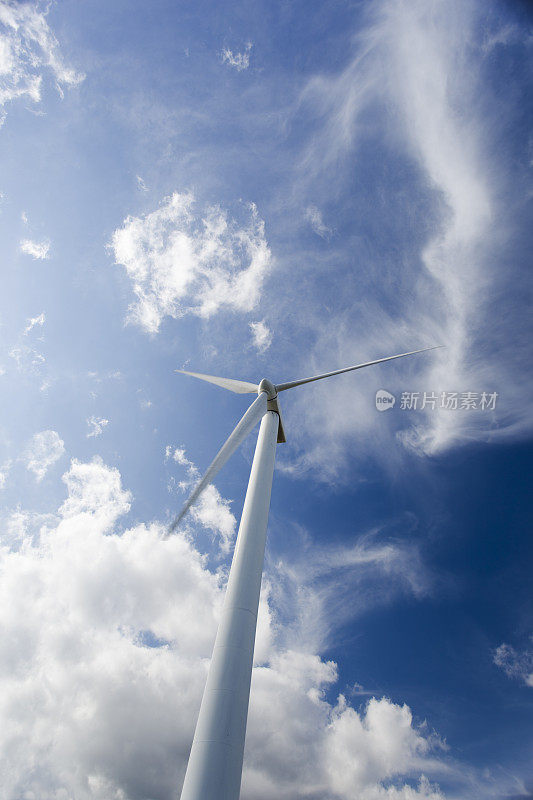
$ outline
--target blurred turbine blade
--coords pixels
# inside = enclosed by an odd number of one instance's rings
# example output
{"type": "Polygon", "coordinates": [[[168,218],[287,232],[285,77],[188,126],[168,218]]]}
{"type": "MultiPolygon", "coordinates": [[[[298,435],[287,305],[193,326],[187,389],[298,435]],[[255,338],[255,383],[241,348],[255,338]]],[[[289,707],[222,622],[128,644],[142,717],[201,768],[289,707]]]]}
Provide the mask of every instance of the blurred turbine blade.
{"type": "Polygon", "coordinates": [[[256,393],[258,389],[258,385],[250,382],[196,373],[183,370],[174,370],[176,372],[188,375],[211,383],[236,393],[256,393]]]}
{"type": "Polygon", "coordinates": [[[212,482],[219,471],[267,411],[267,396],[266,392],[261,392],[245,413],[219,451],[203,476],[187,500],[179,514],[169,528],[168,533],[173,533],[190,508],[196,501],[204,489],[212,482]]]}
{"type": "Polygon", "coordinates": [[[304,384],[319,380],[336,375],[347,372],[382,363],[399,358],[431,350],[437,349],[444,346],[435,346],[400,354],[367,362],[311,377],[275,385],[278,392],[282,391],[304,384]]]}

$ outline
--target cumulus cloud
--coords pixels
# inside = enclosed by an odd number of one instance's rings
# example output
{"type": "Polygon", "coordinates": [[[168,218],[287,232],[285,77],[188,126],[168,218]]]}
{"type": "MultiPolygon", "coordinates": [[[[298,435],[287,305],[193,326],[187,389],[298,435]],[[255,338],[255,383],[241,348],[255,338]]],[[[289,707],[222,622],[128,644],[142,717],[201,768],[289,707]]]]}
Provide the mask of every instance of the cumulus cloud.
{"type": "MultiPolygon", "coordinates": [[[[87,463],[73,460],[64,480],[68,495],[55,515],[41,516],[16,511],[3,530],[0,552],[4,577],[0,586],[0,623],[4,632],[0,644],[0,759],[6,799],[32,795],[47,800],[65,793],[86,800],[173,798],[181,785],[224,591],[223,572],[211,573],[189,530],[166,538],[164,526],[139,524],[121,531],[116,528],[120,516],[128,512],[133,498],[122,486],[120,474],[97,458],[87,463]]],[[[442,742],[423,725],[415,724],[409,707],[384,698],[373,698],[358,711],[341,695],[329,701],[337,681],[337,666],[317,653],[280,645],[277,633],[283,625],[270,601],[268,579],[263,588],[250,710],[242,797],[251,800],[333,797],[342,800],[442,800],[444,794],[426,778],[451,772],[442,742]]],[[[184,452],[170,447],[168,457],[192,471],[184,452]]]]}
{"type": "Polygon", "coordinates": [[[26,451],[26,468],[34,473],[38,482],[42,480],[48,470],[65,452],[64,442],[59,436],[57,432],[52,430],[45,430],[34,435],[26,451]]]}
{"type": "Polygon", "coordinates": [[[253,345],[259,353],[263,353],[270,347],[272,338],[272,333],[264,321],[251,322],[249,325],[252,335],[252,339],[253,345]]]}
{"type": "Polygon", "coordinates": [[[496,650],[493,657],[494,663],[504,671],[508,677],[517,679],[529,687],[533,687],[533,650],[518,651],[510,645],[503,643],[496,650]]]}
{"type": "Polygon", "coordinates": [[[21,251],[36,260],[45,260],[49,258],[51,245],[50,241],[46,239],[39,242],[28,239],[23,239],[20,243],[20,247],[21,251]]]}
{"type": "Polygon", "coordinates": [[[68,496],[59,511],[63,518],[85,518],[85,514],[97,520],[104,532],[111,527],[118,517],[129,511],[131,502],[131,493],[122,489],[120,472],[116,469],[109,468],[104,465],[102,459],[97,456],[91,462],[85,463],[73,459],[69,470],[62,478],[68,489],[68,496]]]}
{"type": "Polygon", "coordinates": [[[4,121],[6,114],[6,105],[18,98],[28,99],[35,103],[40,101],[43,81],[47,76],[51,76],[61,97],[64,87],[78,85],[85,77],[66,65],[61,56],[58,43],[46,20],[49,4],[41,2],[9,3],[0,3],[0,124],[4,121]]]}
{"type": "Polygon", "coordinates": [[[253,45],[251,42],[247,42],[244,52],[233,52],[228,48],[224,48],[220,54],[222,62],[235,69],[239,72],[249,68],[250,62],[250,56],[253,45]]]}
{"type": "Polygon", "coordinates": [[[87,419],[87,424],[89,428],[89,432],[86,434],[87,438],[97,437],[101,435],[103,431],[104,427],[108,426],[109,420],[101,417],[97,417],[93,415],[87,419]]]}
{"type": "Polygon", "coordinates": [[[128,217],[121,228],[114,232],[111,244],[116,263],[125,267],[138,300],[130,308],[129,318],[151,333],[156,333],[165,317],[178,318],[188,313],[207,319],[222,308],[246,313],[252,310],[259,300],[262,286],[270,265],[270,252],[265,238],[264,225],[254,205],[250,205],[248,223],[242,228],[219,207],[210,207],[195,215],[195,201],[192,195],[176,193],[164,199],[158,209],[143,217],[128,217]]]}
{"type": "Polygon", "coordinates": [[[445,795],[421,774],[424,769],[432,773],[444,767],[431,754],[443,749],[440,740],[414,725],[410,708],[396,704],[385,698],[373,698],[359,712],[350,706],[341,694],[333,705],[325,699],[325,691],[332,688],[337,680],[336,665],[311,654],[289,651],[273,655],[268,666],[256,668],[254,673],[247,744],[247,760],[243,780],[243,795],[251,800],[265,800],[270,797],[291,800],[301,797],[317,798],[330,797],[340,800],[373,800],[389,798],[396,800],[443,800],[445,795]],[[412,783],[405,780],[405,776],[417,776],[412,783]],[[396,785],[387,785],[392,778],[396,785]]]}
{"type": "MultiPolygon", "coordinates": [[[[522,398],[531,394],[526,363],[528,326],[518,326],[510,304],[503,314],[490,297],[505,298],[506,287],[520,281],[501,245],[512,237],[501,200],[500,176],[506,167],[498,160],[502,150],[489,140],[501,117],[501,108],[486,81],[484,43],[492,24],[483,4],[386,0],[376,4],[354,39],[354,54],[341,72],[317,75],[307,86],[300,102],[318,122],[300,169],[305,186],[327,193],[334,177],[356,176],[362,158],[369,154],[369,139],[378,143],[380,155],[394,172],[400,163],[413,172],[413,181],[403,181],[402,209],[397,208],[397,185],[384,180],[371,200],[400,218],[407,209],[404,231],[396,231],[394,220],[379,212],[371,220],[401,248],[378,262],[379,247],[367,258],[363,247],[352,279],[357,287],[353,309],[337,314],[333,323],[321,322],[312,361],[319,366],[342,365],[430,344],[445,344],[446,349],[418,359],[417,366],[400,365],[411,377],[404,390],[498,392],[502,400],[494,413],[453,413],[439,407],[399,419],[396,411],[378,424],[401,428],[399,441],[414,452],[432,454],[463,442],[518,436],[532,428],[531,410],[522,398]],[[409,243],[402,252],[406,229],[409,243]],[[412,220],[424,216],[423,226],[412,220]],[[364,293],[365,304],[357,300],[364,293]]],[[[352,381],[338,381],[334,401],[324,393],[311,422],[323,443],[320,456],[331,446],[330,464],[342,456],[334,442],[358,436],[361,419],[357,409],[346,418],[340,411],[353,400],[352,381]]],[[[379,436],[378,426],[369,404],[364,416],[379,436]]],[[[517,207],[522,207],[526,196],[516,196],[517,207]]],[[[507,37],[499,37],[502,48],[507,37]]]]}

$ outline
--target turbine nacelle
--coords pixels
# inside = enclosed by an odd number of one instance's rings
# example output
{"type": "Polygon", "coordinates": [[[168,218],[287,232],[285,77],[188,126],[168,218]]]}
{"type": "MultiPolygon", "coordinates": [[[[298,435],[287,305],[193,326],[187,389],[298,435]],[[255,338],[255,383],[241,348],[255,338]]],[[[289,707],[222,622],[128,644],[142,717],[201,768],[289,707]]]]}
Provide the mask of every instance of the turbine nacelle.
{"type": "Polygon", "coordinates": [[[265,392],[269,400],[274,400],[277,396],[277,388],[272,382],[265,378],[263,378],[259,384],[257,389],[257,393],[265,392]]]}
{"type": "Polygon", "coordinates": [[[430,350],[437,349],[442,346],[435,346],[370,361],[314,376],[284,383],[275,384],[264,377],[259,384],[241,380],[224,378],[181,370],[176,371],[208,382],[238,394],[257,393],[257,397],[248,409],[226,441],[184,505],[180,513],[170,527],[169,532],[173,532],[191,506],[195,503],[201,493],[214,479],[217,473],[264,415],[269,411],[277,414],[279,419],[277,442],[281,443],[286,441],[282,418],[278,400],[278,393],[301,385],[348,372],[430,350]]]}

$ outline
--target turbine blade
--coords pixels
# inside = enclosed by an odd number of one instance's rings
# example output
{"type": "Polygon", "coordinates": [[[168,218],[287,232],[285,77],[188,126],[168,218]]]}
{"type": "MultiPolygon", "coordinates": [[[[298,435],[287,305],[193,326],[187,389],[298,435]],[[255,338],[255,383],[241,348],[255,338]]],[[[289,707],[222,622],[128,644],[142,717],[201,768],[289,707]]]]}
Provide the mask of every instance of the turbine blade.
{"type": "Polygon", "coordinates": [[[219,451],[203,476],[185,503],[181,511],[169,528],[169,534],[174,531],[189,509],[196,501],[204,489],[212,482],[219,471],[267,411],[267,396],[266,392],[261,392],[245,413],[219,451]]]}
{"type": "Polygon", "coordinates": [[[236,393],[256,393],[258,389],[258,385],[250,382],[232,379],[224,378],[181,370],[174,370],[176,372],[188,375],[211,383],[236,393]]]}
{"type": "Polygon", "coordinates": [[[279,384],[275,385],[278,392],[286,390],[300,385],[319,380],[339,374],[359,369],[373,365],[378,364],[399,358],[439,348],[444,346],[435,346],[400,354],[367,362],[311,377],[299,380],[279,384]]]}

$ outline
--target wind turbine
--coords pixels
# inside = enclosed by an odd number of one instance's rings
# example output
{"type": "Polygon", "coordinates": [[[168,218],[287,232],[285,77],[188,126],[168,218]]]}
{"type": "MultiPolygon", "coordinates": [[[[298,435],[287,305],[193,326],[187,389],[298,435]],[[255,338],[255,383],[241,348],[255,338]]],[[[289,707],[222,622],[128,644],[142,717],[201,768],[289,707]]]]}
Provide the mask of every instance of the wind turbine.
{"type": "Polygon", "coordinates": [[[261,422],[223,607],[180,800],[239,800],[255,636],[275,454],[276,443],[286,441],[278,398],[280,392],[314,381],[437,348],[431,347],[375,360],[307,378],[276,384],[264,378],[259,384],[180,370],[176,371],[211,383],[239,394],[256,393],[256,397],[220,450],[168,530],[172,533],[202,492],[213,480],[218,472],[259,421],[261,422]]]}

